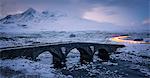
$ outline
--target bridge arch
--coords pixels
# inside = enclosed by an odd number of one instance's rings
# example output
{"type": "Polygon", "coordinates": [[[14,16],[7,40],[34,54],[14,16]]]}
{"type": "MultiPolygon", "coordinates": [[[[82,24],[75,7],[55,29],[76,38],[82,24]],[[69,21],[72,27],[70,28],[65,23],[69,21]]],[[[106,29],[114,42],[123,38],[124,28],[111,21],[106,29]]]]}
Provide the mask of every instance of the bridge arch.
{"type": "Polygon", "coordinates": [[[52,56],[51,52],[47,51],[44,51],[36,57],[37,61],[43,64],[47,64],[51,65],[53,62],[53,54],[52,56]]]}
{"type": "Polygon", "coordinates": [[[66,61],[65,64],[66,62],[66,67],[69,67],[70,68],[76,65],[80,64],[80,52],[75,48],[71,50],[70,51],[66,57],[66,61]]]}
{"type": "Polygon", "coordinates": [[[92,56],[93,55],[89,54],[88,49],[87,49],[84,47],[70,47],[72,48],[68,48],[70,49],[66,51],[68,51],[66,57],[67,59],[68,54],[74,49],[76,49],[80,54],[80,62],[81,64],[85,64],[92,61],[92,56]]]}
{"type": "Polygon", "coordinates": [[[51,51],[52,50],[40,50],[33,52],[32,56],[33,55],[32,59],[36,61],[37,59],[36,58],[40,55],[45,52],[48,52],[53,56],[59,57],[56,53],[51,51]]]}
{"type": "Polygon", "coordinates": [[[62,68],[63,66],[62,61],[64,61],[62,57],[61,59],[62,56],[60,56],[61,54],[59,56],[59,52],[58,51],[60,50],[55,49],[54,47],[53,50],[49,49],[42,50],[38,50],[38,51],[33,53],[32,55],[35,56],[32,58],[36,61],[38,61],[37,57],[46,52],[48,52],[48,55],[51,56],[52,54],[52,58],[48,58],[52,60],[49,60],[53,62],[52,63],[54,66],[54,68],[62,68]]]}

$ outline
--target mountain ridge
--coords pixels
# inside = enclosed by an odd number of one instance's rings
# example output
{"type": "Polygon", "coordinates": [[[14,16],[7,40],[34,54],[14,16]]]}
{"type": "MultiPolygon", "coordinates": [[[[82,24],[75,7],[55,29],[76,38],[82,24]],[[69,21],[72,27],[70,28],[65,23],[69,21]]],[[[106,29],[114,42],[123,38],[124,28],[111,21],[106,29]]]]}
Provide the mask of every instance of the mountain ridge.
{"type": "Polygon", "coordinates": [[[5,24],[20,23],[25,23],[30,21],[33,22],[40,22],[40,20],[52,18],[56,17],[60,17],[63,16],[63,15],[56,13],[46,11],[40,12],[39,12],[32,8],[30,8],[25,11],[19,14],[9,15],[8,15],[5,17],[1,19],[0,18],[0,22],[1,24],[5,24]]]}

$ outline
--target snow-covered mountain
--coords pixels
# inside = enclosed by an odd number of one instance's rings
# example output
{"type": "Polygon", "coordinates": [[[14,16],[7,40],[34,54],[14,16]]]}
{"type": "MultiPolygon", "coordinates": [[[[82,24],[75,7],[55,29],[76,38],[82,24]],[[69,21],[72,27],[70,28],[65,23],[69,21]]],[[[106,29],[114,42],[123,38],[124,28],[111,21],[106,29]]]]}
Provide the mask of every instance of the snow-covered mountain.
{"type": "Polygon", "coordinates": [[[34,9],[32,8],[27,9],[25,12],[19,14],[11,15],[9,15],[4,18],[0,19],[0,23],[5,24],[20,23],[35,22],[40,22],[42,20],[46,19],[51,18],[51,19],[55,17],[56,18],[60,16],[64,16],[62,15],[60,15],[56,13],[51,13],[53,12],[49,13],[48,11],[43,11],[42,13],[38,12],[34,9]]]}
{"type": "Polygon", "coordinates": [[[1,23],[6,24],[14,23],[23,21],[27,20],[26,21],[28,20],[29,22],[29,19],[33,19],[35,17],[36,11],[34,9],[30,8],[28,10],[20,14],[10,15],[9,15],[4,18],[0,20],[1,23]]]}

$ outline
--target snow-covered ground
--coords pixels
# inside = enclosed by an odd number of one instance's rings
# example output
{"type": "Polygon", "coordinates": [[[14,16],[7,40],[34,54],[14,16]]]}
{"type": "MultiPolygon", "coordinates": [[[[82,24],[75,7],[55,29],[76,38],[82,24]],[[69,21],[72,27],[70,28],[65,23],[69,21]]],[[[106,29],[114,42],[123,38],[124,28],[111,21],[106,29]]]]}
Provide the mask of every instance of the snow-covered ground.
{"type": "Polygon", "coordinates": [[[89,31],[73,32],[67,32],[63,31],[61,32],[49,31],[45,31],[47,32],[31,33],[0,33],[1,37],[0,38],[0,47],[7,47],[16,46],[27,45],[39,43],[47,43],[62,42],[67,42],[71,41],[76,42],[92,42],[105,43],[108,42],[106,43],[110,42],[108,40],[110,36],[111,35],[106,35],[110,33],[105,33],[98,31],[93,31],[95,32],[89,31]],[[71,35],[73,34],[76,36],[74,37],[70,37],[70,35],[71,35]]]}
{"type": "MultiPolygon", "coordinates": [[[[61,69],[54,69],[53,67],[52,60],[52,56],[49,52],[45,52],[37,57],[38,61],[37,62],[22,58],[18,58],[11,60],[0,60],[0,70],[1,68],[0,76],[1,78],[10,77],[14,78],[25,77],[29,77],[40,78],[38,77],[47,78],[69,78],[78,77],[83,78],[87,77],[108,78],[122,78],[127,77],[131,78],[135,77],[137,78],[150,77],[150,48],[149,50],[150,46],[149,44],[137,44],[121,43],[113,42],[109,39],[114,35],[118,34],[119,35],[123,33],[112,33],[108,32],[92,31],[69,32],[61,32],[49,31],[51,32],[45,31],[47,32],[31,33],[22,33],[18,34],[14,33],[2,33],[1,31],[0,43],[0,47],[20,46],[23,45],[40,44],[44,43],[63,42],[69,41],[86,42],[106,43],[113,44],[122,44],[126,45],[126,47],[121,49],[119,49],[114,53],[111,56],[111,60],[108,62],[103,62],[95,55],[92,63],[85,65],[81,65],[79,61],[80,59],[80,54],[78,50],[74,49],[69,53],[66,64],[67,67],[65,67],[61,69]],[[71,36],[73,34],[76,36],[71,36]]],[[[139,36],[144,38],[148,38],[149,36],[144,35],[144,33],[131,33],[128,35],[133,35],[131,36],[135,37],[139,36]]]]}

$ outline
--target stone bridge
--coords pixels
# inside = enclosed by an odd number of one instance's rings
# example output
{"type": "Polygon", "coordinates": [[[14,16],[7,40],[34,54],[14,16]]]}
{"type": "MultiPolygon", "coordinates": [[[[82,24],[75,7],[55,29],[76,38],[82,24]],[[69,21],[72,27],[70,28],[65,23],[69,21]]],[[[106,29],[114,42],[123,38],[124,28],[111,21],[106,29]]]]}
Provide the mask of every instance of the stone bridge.
{"type": "Polygon", "coordinates": [[[72,49],[77,49],[80,53],[80,60],[81,64],[92,62],[94,54],[96,53],[94,52],[98,52],[98,57],[103,60],[105,61],[109,60],[109,55],[113,52],[114,52],[119,48],[125,47],[124,45],[108,44],[91,43],[85,42],[70,42],[66,43],[57,43],[45,44],[33,45],[23,46],[13,47],[1,48],[0,51],[0,58],[3,59],[12,59],[18,57],[22,57],[27,58],[32,60],[36,60],[37,57],[42,53],[46,51],[50,52],[53,56],[53,61],[54,67],[59,68],[59,67],[63,67],[65,65],[66,59],[67,56],[72,49]]]}

